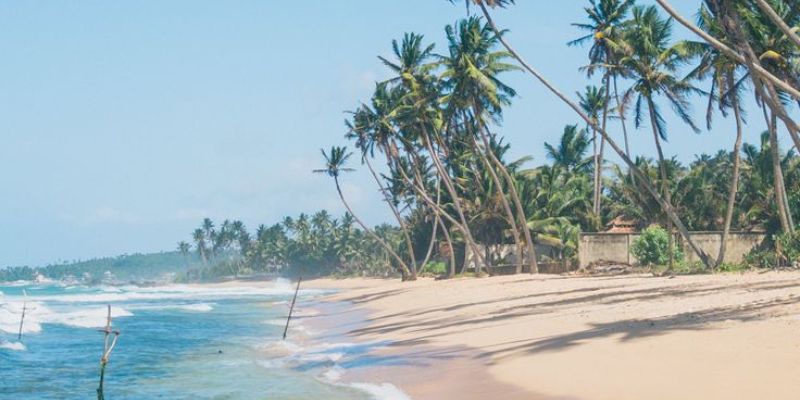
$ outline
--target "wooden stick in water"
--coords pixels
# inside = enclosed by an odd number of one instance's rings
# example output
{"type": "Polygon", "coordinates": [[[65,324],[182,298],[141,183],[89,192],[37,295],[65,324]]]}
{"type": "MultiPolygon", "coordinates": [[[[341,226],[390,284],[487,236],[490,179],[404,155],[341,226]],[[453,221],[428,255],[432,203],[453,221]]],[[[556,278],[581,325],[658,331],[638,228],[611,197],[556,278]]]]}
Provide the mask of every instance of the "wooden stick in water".
{"type": "Polygon", "coordinates": [[[121,331],[114,331],[110,328],[112,324],[111,309],[110,303],[108,306],[107,323],[105,328],[99,331],[104,333],[104,350],[100,362],[101,366],[100,371],[100,375],[99,386],[97,390],[97,400],[104,400],[104,393],[103,389],[104,385],[104,374],[106,366],[109,360],[110,355],[116,344],[121,331]],[[114,336],[109,346],[109,338],[113,334],[114,336]]]}
{"type": "Polygon", "coordinates": [[[24,299],[23,303],[23,307],[21,317],[19,328],[18,337],[18,341],[20,342],[22,341],[22,337],[24,321],[26,312],[27,300],[27,294],[25,290],[23,288],[24,299]]]}
{"type": "Polygon", "coordinates": [[[292,315],[298,293],[299,292],[300,284],[302,280],[302,276],[300,276],[298,280],[295,292],[292,301],[287,319],[287,321],[283,334],[283,340],[285,340],[287,335],[289,325],[292,315]]]}

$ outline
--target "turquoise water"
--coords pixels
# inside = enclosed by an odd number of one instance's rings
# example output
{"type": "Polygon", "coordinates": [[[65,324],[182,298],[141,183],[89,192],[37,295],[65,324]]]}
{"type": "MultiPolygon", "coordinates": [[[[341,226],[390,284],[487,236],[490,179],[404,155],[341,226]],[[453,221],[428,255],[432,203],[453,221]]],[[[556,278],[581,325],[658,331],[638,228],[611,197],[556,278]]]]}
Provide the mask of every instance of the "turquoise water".
{"type": "MultiPolygon", "coordinates": [[[[0,284],[0,399],[95,399],[103,335],[96,330],[104,325],[107,304],[112,304],[113,327],[122,332],[107,368],[105,390],[107,399],[366,399],[401,399],[406,397],[391,385],[343,384],[336,382],[344,369],[336,363],[353,345],[342,343],[309,348],[296,342],[280,340],[292,288],[288,282],[279,282],[270,288],[201,288],[177,285],[153,288],[123,287],[87,287],[56,284],[0,284]],[[16,340],[23,300],[23,289],[27,294],[27,310],[22,343],[16,340]]],[[[299,319],[289,336],[300,337],[306,333],[299,319]]],[[[301,291],[301,299],[309,299],[322,293],[318,291],[301,291]]]]}

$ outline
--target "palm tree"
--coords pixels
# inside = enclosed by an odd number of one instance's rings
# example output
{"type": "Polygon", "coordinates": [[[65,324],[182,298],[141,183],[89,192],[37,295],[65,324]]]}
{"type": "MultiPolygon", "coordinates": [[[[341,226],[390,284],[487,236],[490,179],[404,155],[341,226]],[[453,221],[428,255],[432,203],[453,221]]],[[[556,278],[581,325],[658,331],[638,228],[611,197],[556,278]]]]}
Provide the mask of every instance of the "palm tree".
{"type": "MultiPolygon", "coordinates": [[[[597,124],[605,128],[607,127],[608,111],[612,82],[613,82],[617,113],[620,119],[623,131],[626,155],[630,158],[630,150],[624,113],[617,88],[617,79],[622,71],[619,65],[619,55],[624,44],[621,36],[623,27],[628,11],[634,5],[634,0],[590,0],[590,6],[584,9],[589,19],[589,23],[577,23],[573,25],[589,33],[567,44],[576,45],[592,40],[592,45],[589,51],[589,64],[586,68],[589,77],[598,69],[605,70],[603,78],[604,86],[602,101],[595,101],[595,104],[602,104],[602,121],[597,124]]],[[[593,208],[595,213],[599,215],[602,186],[602,164],[605,140],[601,140],[599,151],[595,153],[595,167],[593,208]]],[[[600,113],[594,113],[586,111],[590,117],[598,117],[600,113]]]]}
{"type": "MultiPolygon", "coordinates": [[[[529,73],[575,112],[587,123],[597,130],[630,169],[637,178],[644,178],[642,172],[637,169],[635,164],[608,134],[606,130],[593,123],[589,117],[583,112],[577,104],[560,91],[548,80],[521,57],[501,35],[497,37],[503,45],[520,64],[529,73]]],[[[643,182],[644,188],[655,198],[678,229],[684,239],[690,247],[706,265],[710,266],[710,261],[707,255],[691,238],[688,231],[673,207],[658,192],[649,182],[643,182]]],[[[487,6],[493,7],[497,6],[502,7],[513,4],[513,0],[473,0],[480,8],[488,23],[496,33],[500,33],[489,12],[487,6]]]]}
{"type": "Polygon", "coordinates": [[[184,241],[180,241],[178,244],[177,249],[183,257],[184,258],[184,262],[188,265],[188,255],[190,251],[190,244],[184,241]]]}
{"type": "Polygon", "coordinates": [[[545,142],[544,146],[546,151],[547,157],[554,162],[554,166],[563,168],[570,173],[575,174],[582,174],[587,173],[591,165],[591,161],[585,157],[590,141],[585,130],[579,129],[577,125],[569,125],[565,127],[559,143],[557,147],[545,142]]]}
{"type": "MultiPolygon", "coordinates": [[[[535,248],[530,234],[525,228],[524,210],[516,190],[516,182],[503,164],[494,153],[490,142],[493,135],[488,131],[486,119],[500,119],[502,111],[502,107],[510,103],[510,98],[515,95],[515,91],[500,80],[498,75],[505,71],[515,70],[518,68],[502,61],[510,56],[507,52],[494,50],[497,44],[496,36],[489,26],[482,23],[481,18],[471,17],[446,28],[449,52],[448,57],[442,57],[444,84],[449,90],[444,98],[448,108],[447,113],[458,119],[459,115],[466,129],[474,131],[468,136],[480,138],[483,148],[479,149],[475,140],[476,153],[482,161],[494,182],[496,189],[500,191],[499,199],[505,210],[519,253],[518,260],[522,263],[520,230],[518,226],[522,227],[532,273],[537,271],[535,248]],[[518,215],[515,217],[508,200],[503,192],[504,185],[500,180],[495,169],[503,176],[518,215]]],[[[517,271],[521,271],[521,265],[517,265],[517,271]]]]}
{"type": "Polygon", "coordinates": [[[341,173],[355,171],[351,168],[344,167],[352,153],[348,153],[345,147],[332,146],[328,154],[323,149],[321,152],[327,166],[323,169],[319,169],[312,171],[316,173],[324,173],[333,178],[335,183],[336,189],[341,201],[349,213],[362,228],[366,232],[388,252],[397,262],[400,267],[403,274],[403,279],[411,279],[409,270],[402,258],[398,256],[392,247],[372,230],[365,225],[353,212],[350,206],[347,202],[344,196],[339,183],[339,177],[341,173]]]}
{"type": "MultiPolygon", "coordinates": [[[[436,145],[444,141],[440,134],[449,131],[443,123],[442,111],[439,107],[440,84],[431,73],[436,64],[427,63],[432,55],[432,46],[422,47],[422,36],[411,33],[405,35],[401,46],[393,40],[393,52],[398,61],[396,63],[381,57],[381,61],[399,76],[388,81],[395,82],[404,91],[402,100],[392,112],[394,123],[398,128],[399,134],[397,139],[404,143],[414,163],[418,163],[421,157],[416,150],[416,144],[427,152],[436,171],[450,197],[453,208],[458,216],[458,220],[448,218],[448,213],[442,213],[463,235],[466,243],[476,258],[476,271],[480,271],[483,265],[482,254],[472,235],[456,188],[445,167],[442,162],[440,153],[436,149],[436,145]]],[[[416,183],[407,176],[403,176],[428,206],[435,207],[435,203],[426,192],[421,182],[416,183]]],[[[404,172],[404,168],[397,168],[399,172],[404,172]]]]}
{"type": "Polygon", "coordinates": [[[198,253],[203,263],[206,264],[208,263],[207,254],[206,239],[206,235],[203,229],[197,228],[193,233],[193,239],[195,242],[198,253]]]}
{"type": "MultiPolygon", "coordinates": [[[[726,210],[721,243],[716,263],[716,267],[723,263],[732,221],[739,184],[740,175],[741,153],[743,123],[740,102],[740,95],[741,89],[739,72],[740,68],[739,64],[715,47],[704,43],[700,46],[704,49],[700,55],[700,61],[698,67],[688,76],[703,80],[710,77],[711,85],[707,110],[707,128],[711,128],[714,102],[725,116],[728,109],[732,109],[736,126],[736,137],[733,149],[733,157],[732,178],[726,206],[726,210]]],[[[717,2],[713,0],[705,0],[699,12],[699,27],[730,46],[730,41],[719,19],[717,2]]]]}
{"type": "MultiPolygon", "coordinates": [[[[383,182],[374,169],[369,159],[374,157],[375,139],[375,135],[370,134],[370,129],[373,124],[371,116],[374,114],[365,106],[353,113],[352,121],[346,121],[348,131],[347,138],[355,140],[355,146],[361,150],[361,156],[362,163],[366,165],[384,197],[384,200],[390,208],[402,231],[406,245],[406,249],[410,259],[411,265],[411,278],[416,279],[418,270],[415,253],[408,227],[397,206],[397,193],[393,193],[390,189],[384,186],[383,182]]],[[[389,165],[391,169],[391,161],[389,165]]]]}
{"type": "MultiPolygon", "coordinates": [[[[688,61],[691,48],[688,42],[680,42],[674,45],[670,44],[672,32],[672,20],[660,18],[656,6],[635,6],[632,10],[632,20],[629,28],[625,30],[626,41],[630,47],[620,59],[620,63],[632,77],[634,81],[623,97],[626,102],[635,99],[634,114],[636,127],[640,128],[643,118],[643,106],[647,107],[650,125],[657,151],[662,185],[662,193],[667,203],[672,203],[669,187],[665,160],[661,140],[667,141],[666,123],[655,101],[655,97],[660,95],[666,98],[678,116],[696,132],[699,132],[688,112],[689,103],[688,96],[699,91],[686,80],[678,79],[674,74],[677,69],[688,61]]],[[[672,234],[671,222],[667,219],[667,229],[670,233],[670,261],[669,268],[673,268],[674,238],[672,234]]]]}
{"type": "MultiPolygon", "coordinates": [[[[595,86],[587,86],[585,90],[585,94],[577,93],[580,101],[580,105],[583,110],[596,124],[600,124],[601,114],[605,119],[605,110],[607,109],[605,89],[601,89],[595,86]]],[[[593,212],[599,216],[601,192],[601,184],[600,184],[602,173],[602,163],[599,157],[599,150],[597,142],[597,132],[587,124],[586,129],[587,131],[591,129],[592,133],[593,156],[592,158],[594,166],[593,185],[593,212]]],[[[603,124],[606,124],[604,119],[603,124]]]]}

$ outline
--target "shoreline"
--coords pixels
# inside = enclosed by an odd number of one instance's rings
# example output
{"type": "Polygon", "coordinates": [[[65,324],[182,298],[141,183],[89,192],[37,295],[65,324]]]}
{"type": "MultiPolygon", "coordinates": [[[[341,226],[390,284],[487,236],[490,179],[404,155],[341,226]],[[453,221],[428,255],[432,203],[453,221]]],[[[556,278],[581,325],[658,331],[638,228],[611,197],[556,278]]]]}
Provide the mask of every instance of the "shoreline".
{"type": "Polygon", "coordinates": [[[331,307],[339,311],[321,313],[306,322],[325,333],[310,340],[324,339],[328,332],[345,335],[356,343],[377,343],[345,362],[349,367],[342,377],[342,382],[390,382],[415,400],[447,398],[476,399],[707,399],[712,398],[747,399],[762,397],[773,399],[794,399],[800,390],[800,341],[796,334],[800,325],[800,271],[680,276],[672,279],[638,275],[591,277],[537,275],[443,280],[421,279],[415,282],[359,278],[304,281],[306,289],[335,289],[339,292],[316,299],[320,308],[331,307]],[[341,312],[364,313],[362,321],[347,321],[341,312]]]}

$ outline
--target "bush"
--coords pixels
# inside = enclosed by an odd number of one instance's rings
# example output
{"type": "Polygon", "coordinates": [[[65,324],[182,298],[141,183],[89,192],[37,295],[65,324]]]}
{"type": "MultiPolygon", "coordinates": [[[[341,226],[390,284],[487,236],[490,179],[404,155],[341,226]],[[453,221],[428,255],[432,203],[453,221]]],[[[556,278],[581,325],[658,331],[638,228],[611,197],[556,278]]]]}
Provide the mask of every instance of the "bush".
{"type": "Polygon", "coordinates": [[[800,261],[800,231],[795,231],[793,234],[787,233],[776,236],[775,240],[778,248],[782,256],[787,260],[790,265],[800,261]]]}
{"type": "MultiPolygon", "coordinates": [[[[632,243],[631,252],[639,261],[641,265],[666,265],[669,261],[669,235],[664,229],[659,226],[651,226],[644,230],[639,238],[632,243]]],[[[678,262],[683,259],[683,253],[676,247],[673,253],[675,261],[678,262]]]]}
{"type": "Polygon", "coordinates": [[[420,272],[435,275],[444,275],[448,273],[447,266],[444,262],[430,262],[425,264],[420,272]]]}

